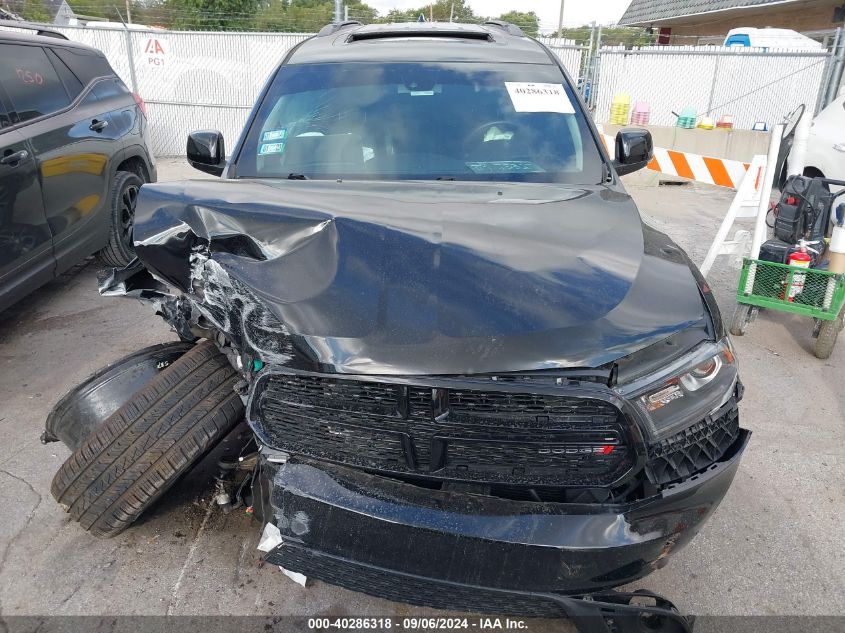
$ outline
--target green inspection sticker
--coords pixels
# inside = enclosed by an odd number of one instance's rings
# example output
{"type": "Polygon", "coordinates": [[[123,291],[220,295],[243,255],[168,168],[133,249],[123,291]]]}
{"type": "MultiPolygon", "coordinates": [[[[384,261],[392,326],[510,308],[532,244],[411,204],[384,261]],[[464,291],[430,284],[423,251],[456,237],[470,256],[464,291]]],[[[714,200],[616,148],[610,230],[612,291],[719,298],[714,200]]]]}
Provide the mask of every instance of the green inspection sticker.
{"type": "Polygon", "coordinates": [[[262,136],[262,142],[284,141],[287,137],[287,131],[284,127],[283,129],[269,130],[265,131],[262,136]]]}
{"type": "Polygon", "coordinates": [[[269,143],[260,145],[258,154],[260,155],[283,154],[285,146],[285,142],[280,143],[269,143]]]}

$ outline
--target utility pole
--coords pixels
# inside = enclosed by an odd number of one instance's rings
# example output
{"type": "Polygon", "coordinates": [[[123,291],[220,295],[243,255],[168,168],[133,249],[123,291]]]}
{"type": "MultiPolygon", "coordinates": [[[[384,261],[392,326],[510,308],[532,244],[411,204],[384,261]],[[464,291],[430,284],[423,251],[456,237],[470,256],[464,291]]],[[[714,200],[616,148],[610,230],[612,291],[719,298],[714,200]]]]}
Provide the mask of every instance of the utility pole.
{"type": "Polygon", "coordinates": [[[431,3],[430,6],[430,17],[429,21],[432,22],[433,22],[433,3],[431,3]]]}
{"type": "Polygon", "coordinates": [[[125,0],[125,4],[127,16],[127,23],[130,24],[132,23],[130,4],[130,0],[125,0]]]}
{"type": "Polygon", "coordinates": [[[342,0],[335,0],[334,20],[336,24],[341,24],[342,20],[343,13],[342,0]]]}
{"type": "Polygon", "coordinates": [[[560,39],[562,36],[562,32],[564,20],[564,16],[565,0],[561,0],[558,31],[557,35],[560,39]]]}
{"type": "Polygon", "coordinates": [[[454,12],[454,7],[455,3],[453,1],[451,5],[450,15],[450,19],[449,20],[451,24],[453,22],[454,12]]]}
{"type": "Polygon", "coordinates": [[[349,6],[345,4],[344,5],[344,22],[350,21],[349,20],[349,6]]]}

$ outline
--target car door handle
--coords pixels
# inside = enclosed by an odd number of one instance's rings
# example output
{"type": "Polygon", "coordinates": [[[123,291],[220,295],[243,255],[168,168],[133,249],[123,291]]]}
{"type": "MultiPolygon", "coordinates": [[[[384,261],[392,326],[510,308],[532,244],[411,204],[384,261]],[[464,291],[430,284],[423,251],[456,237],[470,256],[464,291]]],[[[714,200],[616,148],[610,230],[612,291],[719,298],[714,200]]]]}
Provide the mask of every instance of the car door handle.
{"type": "Polygon", "coordinates": [[[21,162],[26,160],[29,156],[29,152],[25,150],[21,150],[16,152],[7,154],[0,158],[0,164],[5,165],[9,165],[13,167],[17,166],[21,162]]]}
{"type": "Polygon", "coordinates": [[[834,144],[833,149],[836,151],[845,153],[845,143],[834,144]]]}
{"type": "Polygon", "coordinates": [[[89,127],[89,129],[93,131],[100,132],[108,126],[108,121],[94,119],[89,127]]]}

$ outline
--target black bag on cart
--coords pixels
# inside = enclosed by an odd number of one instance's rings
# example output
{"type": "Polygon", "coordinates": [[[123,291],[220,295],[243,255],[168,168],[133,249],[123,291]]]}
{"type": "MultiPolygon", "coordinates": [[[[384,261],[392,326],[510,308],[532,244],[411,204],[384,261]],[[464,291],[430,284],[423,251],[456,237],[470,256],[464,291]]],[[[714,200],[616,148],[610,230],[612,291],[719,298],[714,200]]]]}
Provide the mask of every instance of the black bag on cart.
{"type": "Polygon", "coordinates": [[[802,239],[808,242],[820,241],[824,238],[828,227],[831,204],[834,196],[828,189],[823,180],[804,176],[792,176],[786,181],[781,198],[775,209],[774,235],[776,239],[791,245],[796,244],[802,239]]]}

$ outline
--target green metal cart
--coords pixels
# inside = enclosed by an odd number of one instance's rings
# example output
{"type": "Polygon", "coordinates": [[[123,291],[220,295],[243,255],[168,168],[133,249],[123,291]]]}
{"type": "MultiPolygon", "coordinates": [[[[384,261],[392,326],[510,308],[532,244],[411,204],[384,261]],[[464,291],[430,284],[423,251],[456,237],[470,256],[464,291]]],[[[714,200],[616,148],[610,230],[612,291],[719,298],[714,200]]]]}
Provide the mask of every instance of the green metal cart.
{"type": "Polygon", "coordinates": [[[729,329],[733,335],[740,336],[744,334],[748,325],[755,317],[760,307],[807,316],[814,318],[815,354],[820,359],[830,358],[839,333],[845,324],[845,276],[818,269],[811,269],[746,258],[741,271],[736,299],[738,304],[729,329]]]}

